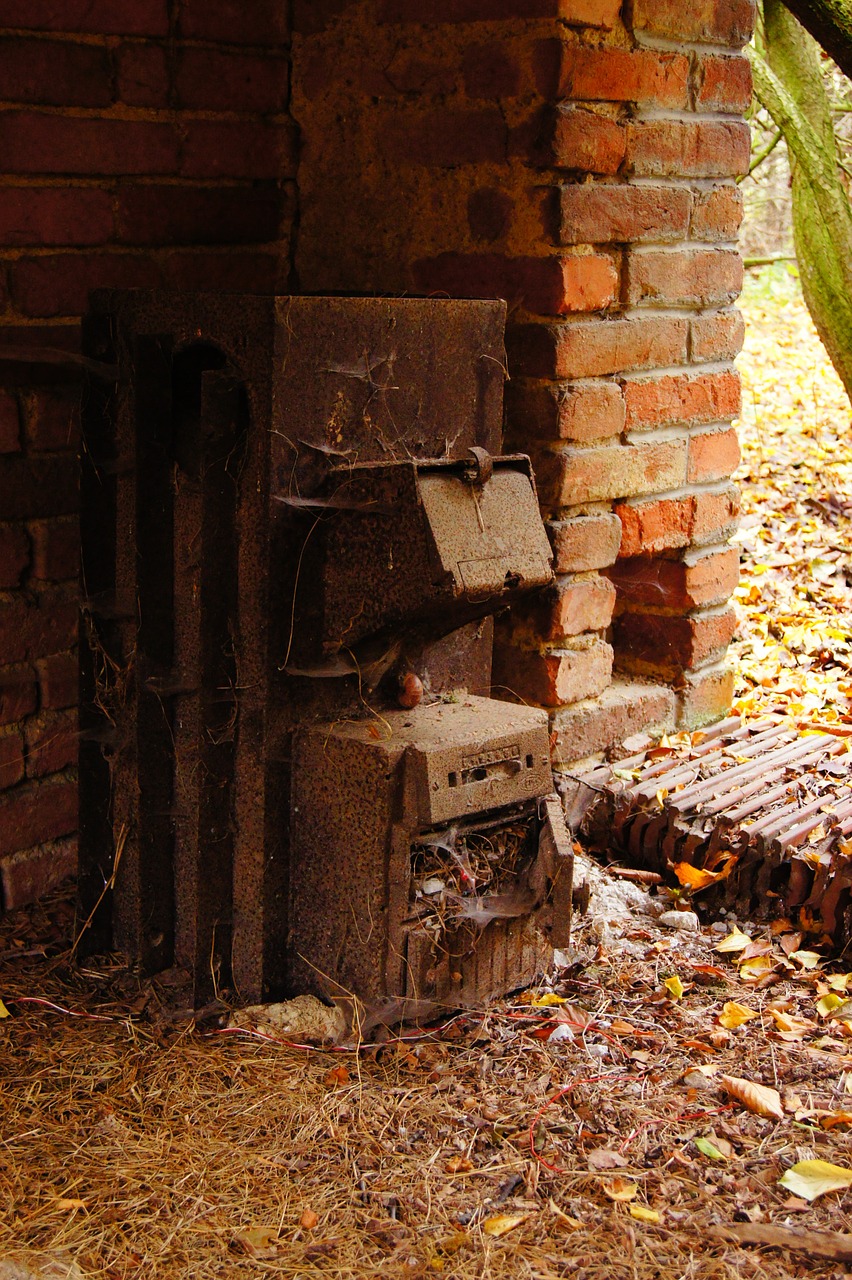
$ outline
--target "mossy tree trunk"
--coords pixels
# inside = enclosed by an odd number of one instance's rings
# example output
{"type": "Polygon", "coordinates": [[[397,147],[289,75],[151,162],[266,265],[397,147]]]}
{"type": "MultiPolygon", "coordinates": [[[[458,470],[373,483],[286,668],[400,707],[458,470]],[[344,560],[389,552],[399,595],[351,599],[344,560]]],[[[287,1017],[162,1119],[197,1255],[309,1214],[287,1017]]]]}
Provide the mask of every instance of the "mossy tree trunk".
{"type": "Polygon", "coordinates": [[[788,8],[848,77],[852,78],[852,0],[785,0],[788,8]]]}
{"type": "Polygon", "coordinates": [[[817,329],[846,390],[852,400],[852,210],[843,184],[836,145],[830,103],[821,72],[819,47],[780,0],[764,0],[765,57],[756,52],[752,56],[756,95],[785,135],[790,157],[792,180],[793,230],[804,296],[817,329]]]}

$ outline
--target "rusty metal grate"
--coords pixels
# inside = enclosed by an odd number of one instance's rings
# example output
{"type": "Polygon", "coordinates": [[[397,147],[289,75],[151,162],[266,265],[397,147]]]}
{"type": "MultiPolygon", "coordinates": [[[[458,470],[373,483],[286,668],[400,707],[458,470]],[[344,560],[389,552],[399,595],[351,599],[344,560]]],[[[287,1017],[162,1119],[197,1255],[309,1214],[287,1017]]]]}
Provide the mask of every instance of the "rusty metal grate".
{"type": "Polygon", "coordinates": [[[712,910],[726,908],[751,918],[791,915],[813,933],[826,935],[838,949],[852,943],[852,766],[848,737],[799,727],[788,719],[772,716],[746,724],[732,717],[700,734],[664,743],[567,780],[575,805],[586,808],[583,827],[594,848],[636,866],[670,876],[677,864],[687,864],[707,874],[693,877],[699,902],[712,910]]]}

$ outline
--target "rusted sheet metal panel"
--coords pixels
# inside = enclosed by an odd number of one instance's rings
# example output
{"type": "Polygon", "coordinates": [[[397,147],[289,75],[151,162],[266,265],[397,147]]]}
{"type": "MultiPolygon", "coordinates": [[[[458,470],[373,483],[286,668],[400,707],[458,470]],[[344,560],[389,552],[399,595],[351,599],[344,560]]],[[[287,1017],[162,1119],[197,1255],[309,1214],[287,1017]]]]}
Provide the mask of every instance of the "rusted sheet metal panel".
{"type": "Polygon", "coordinates": [[[852,941],[852,847],[852,785],[845,737],[804,729],[779,716],[744,724],[734,717],[703,733],[692,746],[644,752],[589,772],[581,781],[590,800],[584,826],[595,844],[639,866],[663,872],[682,861],[712,873],[715,878],[696,899],[712,910],[732,906],[745,917],[764,918],[789,914],[842,949],[852,941]]]}

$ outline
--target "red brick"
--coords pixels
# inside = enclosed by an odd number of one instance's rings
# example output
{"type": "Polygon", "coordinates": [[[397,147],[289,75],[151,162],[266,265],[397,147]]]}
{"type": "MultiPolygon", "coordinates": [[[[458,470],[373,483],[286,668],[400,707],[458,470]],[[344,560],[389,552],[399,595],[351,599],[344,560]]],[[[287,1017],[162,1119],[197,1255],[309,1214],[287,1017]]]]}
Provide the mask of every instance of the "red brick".
{"type": "Polygon", "coordinates": [[[30,562],[30,542],[25,529],[18,525],[0,525],[0,589],[11,589],[17,587],[30,562]]]}
{"type": "Polygon", "coordinates": [[[718,177],[738,176],[747,174],[750,160],[750,134],[748,126],[743,122],[708,120],[695,121],[659,120],[634,121],[628,128],[627,166],[634,175],[645,177],[718,177]]]}
{"type": "Polygon", "coordinates": [[[218,188],[157,185],[130,186],[119,191],[117,216],[118,240],[136,245],[263,243],[277,238],[282,212],[282,193],[277,184],[257,184],[249,190],[237,187],[218,188]]]}
{"type": "Polygon", "coordinates": [[[151,35],[166,35],[169,29],[168,14],[168,0],[62,0],[61,4],[54,0],[0,0],[0,27],[9,28],[102,34],[151,35]]]}
{"type": "Polygon", "coordinates": [[[753,30],[755,11],[753,0],[693,0],[687,5],[681,0],[634,0],[632,7],[632,25],[634,30],[683,42],[690,41],[729,45],[737,48],[747,43],[753,30]]]}
{"type": "Polygon", "coordinates": [[[604,630],[610,623],[615,605],[616,590],[608,579],[596,575],[579,579],[565,578],[558,581],[553,591],[548,593],[546,613],[542,620],[541,638],[553,642],[559,642],[568,637],[577,635],[583,632],[604,630]]]}
{"type": "Polygon", "coordinates": [[[402,110],[398,105],[375,113],[376,146],[390,165],[445,167],[485,163],[506,164],[508,143],[508,129],[501,111],[496,107],[465,110],[448,108],[412,109],[402,110]]]}
{"type": "Polygon", "coordinates": [[[714,314],[698,316],[690,321],[690,352],[691,358],[694,362],[731,360],[738,354],[742,346],[744,334],[744,323],[741,313],[735,309],[714,314]]]}
{"type": "Polygon", "coordinates": [[[570,322],[559,325],[523,325],[510,329],[507,343],[512,375],[563,379],[592,377],[632,370],[681,364],[686,360],[687,322],[685,318],[649,315],[644,317],[594,320],[582,323],[570,322]]]}
{"type": "Polygon", "coordinates": [[[620,555],[626,557],[651,554],[712,540],[718,541],[730,535],[735,527],[739,511],[738,492],[731,486],[720,492],[702,492],[675,499],[658,499],[648,502],[616,504],[615,511],[622,528],[620,555]]]}
{"type": "Polygon", "coordinates": [[[703,554],[691,561],[658,559],[640,556],[619,561],[607,571],[617,589],[619,607],[640,605],[662,610],[683,611],[724,603],[731,595],[739,583],[739,553],[734,547],[703,554]]]}
{"type": "MultiPolygon", "coordinates": [[[[0,725],[14,724],[33,712],[37,705],[37,687],[33,670],[28,666],[15,665],[0,668],[0,725]]],[[[10,651],[4,646],[0,646],[0,650],[5,658],[10,651]]],[[[2,627],[3,607],[0,605],[0,627],[2,627]]]]}
{"type": "Polygon", "coordinates": [[[6,910],[13,910],[38,900],[74,874],[77,868],[77,837],[68,837],[3,857],[0,863],[0,884],[2,888],[2,899],[6,910]]]}
{"type": "Polygon", "coordinates": [[[28,778],[39,778],[58,772],[76,764],[78,740],[77,713],[76,709],[43,714],[26,722],[24,733],[26,748],[26,773],[28,778]]]}
{"type": "Polygon", "coordinates": [[[6,789],[13,786],[24,777],[24,745],[22,736],[19,731],[12,729],[0,733],[0,790],[6,789]]]}
{"type": "MultiPolygon", "coordinates": [[[[616,21],[620,8],[620,0],[381,0],[377,16],[379,23],[428,25],[496,21],[514,18],[559,18],[571,25],[611,28],[616,21]]],[[[352,0],[325,0],[325,6],[334,13],[345,7],[352,0]]],[[[309,11],[324,7],[318,0],[302,0],[301,9],[309,11]]],[[[298,19],[294,29],[300,29],[298,19]]]]}
{"type": "Polygon", "coordinates": [[[77,783],[71,778],[30,784],[13,790],[0,797],[0,855],[10,854],[74,832],[77,826],[77,783]]]}
{"type": "MultiPolygon", "coordinates": [[[[0,603],[0,652],[6,662],[17,664],[69,650],[77,643],[78,611],[77,599],[69,599],[67,592],[45,593],[39,600],[24,599],[20,594],[0,603]]],[[[31,697],[34,705],[35,687],[33,672],[28,672],[25,676],[18,670],[0,677],[0,685],[5,678],[9,698],[16,689],[20,689],[22,679],[28,691],[25,700],[29,711],[31,697]]],[[[5,719],[16,719],[29,712],[23,710],[5,719]]],[[[0,691],[0,704],[4,695],[0,691]]]]}
{"type": "Polygon", "coordinates": [[[578,101],[628,102],[659,107],[686,108],[688,104],[689,59],[686,55],[644,50],[599,49],[561,43],[556,97],[578,101]]]}
{"type": "Polygon", "coordinates": [[[596,639],[577,648],[545,653],[536,653],[519,649],[506,642],[495,644],[493,668],[493,687],[496,695],[504,698],[507,692],[522,700],[553,708],[599,695],[610,684],[614,652],[608,643],[596,639]]]}
{"type": "Polygon", "coordinates": [[[536,479],[541,503],[554,507],[573,507],[588,503],[649,494],[682,486],[686,478],[687,440],[668,440],[660,442],[565,449],[534,456],[536,479]]]}
{"type": "Polygon", "coordinates": [[[578,184],[560,189],[557,239],[561,244],[612,243],[676,240],[684,237],[688,228],[692,197],[689,191],[681,187],[578,184]]]}
{"type": "Polygon", "coordinates": [[[278,179],[292,175],[295,165],[295,134],[293,126],[261,122],[213,121],[194,120],[185,122],[180,171],[184,176],[202,178],[227,178],[278,179]]]}
{"type": "Polygon", "coordinates": [[[737,624],[736,615],[732,608],[721,611],[701,613],[688,617],[676,617],[642,613],[625,613],[618,618],[613,629],[613,640],[618,667],[638,674],[659,674],[670,678],[682,671],[696,668],[721,659],[735,633],[737,624]]]}
{"type": "Polygon", "coordinates": [[[31,523],[29,527],[32,540],[33,556],[33,576],[35,580],[60,581],[76,578],[79,570],[79,523],[75,516],[69,519],[58,519],[31,523]]]}
{"type": "Polygon", "coordinates": [[[584,384],[531,385],[514,379],[506,385],[507,433],[513,445],[523,451],[528,438],[571,440],[584,443],[617,435],[623,430],[625,422],[625,406],[620,387],[614,382],[592,382],[584,384]]]}
{"type": "Polygon", "coordinates": [[[258,56],[210,49],[186,48],[179,52],[174,81],[176,104],[182,107],[241,112],[274,113],[285,109],[289,93],[288,85],[289,63],[284,57],[258,56]]]}
{"type": "Polygon", "coordinates": [[[547,523],[547,530],[554,553],[554,568],[557,573],[573,573],[594,570],[610,566],[618,556],[621,537],[621,524],[617,516],[612,514],[596,514],[547,523]]]}
{"type": "Polygon", "coordinates": [[[465,254],[444,253],[435,258],[418,260],[413,266],[414,282],[419,291],[443,292],[452,297],[504,298],[511,304],[519,304],[528,310],[542,315],[562,315],[570,312],[602,309],[614,302],[617,295],[618,271],[610,256],[597,254],[542,258],[514,258],[496,254],[465,254]]]}
{"type": "Polygon", "coordinates": [[[735,114],[744,114],[751,104],[752,88],[751,68],[747,58],[740,56],[710,56],[699,60],[697,70],[696,109],[704,111],[729,112],[735,114]]]}
{"type": "Polygon", "coordinates": [[[72,513],[78,506],[78,482],[76,457],[69,455],[44,455],[27,458],[19,455],[8,455],[0,459],[0,510],[9,521],[72,513]]]}
{"type": "Polygon", "coordinates": [[[27,245],[43,247],[58,245],[86,245],[103,244],[111,238],[113,226],[112,201],[108,192],[87,188],[35,187],[18,188],[5,186],[0,188],[0,243],[9,246],[27,245]]]}
{"type": "Polygon", "coordinates": [[[0,455],[18,452],[20,448],[20,427],[18,403],[14,396],[7,392],[0,390],[0,455]]]}
{"type": "Polygon", "coordinates": [[[170,82],[166,51],[162,45],[129,43],[121,46],[117,55],[117,83],[119,99],[125,104],[135,106],[164,107],[169,106],[170,82]]]}
{"type": "Polygon", "coordinates": [[[601,751],[613,749],[637,732],[666,732],[675,726],[676,700],[672,690],[659,685],[615,681],[598,697],[585,699],[576,705],[554,712],[552,726],[557,735],[554,757],[558,765],[568,765],[601,751]]]}
{"type": "Polygon", "coordinates": [[[570,105],[561,105],[554,111],[552,141],[547,150],[545,162],[558,168],[602,175],[613,175],[618,172],[624,160],[628,133],[623,125],[605,116],[570,105]]]}
{"type": "Polygon", "coordinates": [[[174,128],[168,124],[145,121],[81,118],[31,112],[7,111],[0,114],[0,151],[5,172],[12,173],[99,175],[104,174],[168,174],[176,171],[178,162],[178,142],[174,128]]]}
{"type": "Polygon", "coordinates": [[[10,102],[37,103],[50,105],[96,107],[109,105],[113,99],[111,66],[106,48],[63,40],[29,39],[15,36],[0,38],[0,81],[3,99],[10,102]]]}
{"type": "Polygon", "coordinates": [[[32,450],[62,450],[75,449],[79,441],[80,429],[80,390],[66,391],[54,388],[50,390],[33,392],[26,399],[26,437],[32,450]]]}
{"type": "Polygon", "coordinates": [[[253,0],[248,4],[241,0],[182,0],[178,27],[182,36],[219,43],[251,44],[262,46],[272,46],[286,41],[288,35],[287,14],[289,6],[278,0],[253,0]]]}
{"type": "Polygon", "coordinates": [[[640,249],[629,254],[627,270],[627,301],[632,305],[655,303],[667,305],[692,306],[722,305],[733,302],[741,291],[743,279],[743,262],[738,251],[723,249],[640,249]]]}
{"type": "Polygon", "coordinates": [[[690,232],[691,238],[701,240],[735,240],[742,220],[743,212],[743,198],[739,187],[732,185],[720,185],[694,194],[694,201],[690,232]]]}
{"type": "Polygon", "coordinates": [[[43,710],[55,710],[77,706],[78,698],[79,677],[77,656],[71,652],[55,654],[37,661],[35,665],[38,674],[40,694],[40,705],[43,710]]]}
{"type": "Polygon", "coordinates": [[[231,250],[217,254],[206,252],[172,253],[165,261],[163,273],[171,287],[188,290],[220,290],[226,292],[268,294],[282,293],[286,276],[286,262],[278,253],[237,253],[231,250]]]}
{"type": "MultiPolygon", "coordinates": [[[[520,90],[522,79],[521,67],[518,58],[511,54],[502,40],[493,40],[489,42],[471,45],[463,52],[462,69],[465,92],[469,98],[494,99],[514,97],[520,90]]],[[[394,65],[394,82],[399,85],[394,65]]]]}
{"type": "Polygon", "coordinates": [[[735,418],[740,411],[741,402],[740,376],[734,368],[719,372],[630,378],[623,381],[622,387],[626,410],[626,428],[631,431],[667,425],[701,423],[735,418]]]}
{"type": "Polygon", "coordinates": [[[734,691],[734,672],[730,667],[719,665],[693,673],[688,672],[683,675],[678,694],[678,727],[688,729],[714,722],[728,715],[734,691]]]}
{"type": "Polygon", "coordinates": [[[740,460],[740,449],[736,431],[730,430],[699,434],[691,436],[689,444],[688,483],[693,484],[713,481],[728,478],[736,469],[740,460]]]}
{"type": "Polygon", "coordinates": [[[19,260],[12,267],[12,294],[18,307],[24,314],[35,317],[47,317],[56,315],[73,316],[82,314],[87,309],[89,292],[96,288],[156,287],[162,283],[159,269],[156,263],[145,257],[117,253],[101,254],[59,254],[19,260]]]}

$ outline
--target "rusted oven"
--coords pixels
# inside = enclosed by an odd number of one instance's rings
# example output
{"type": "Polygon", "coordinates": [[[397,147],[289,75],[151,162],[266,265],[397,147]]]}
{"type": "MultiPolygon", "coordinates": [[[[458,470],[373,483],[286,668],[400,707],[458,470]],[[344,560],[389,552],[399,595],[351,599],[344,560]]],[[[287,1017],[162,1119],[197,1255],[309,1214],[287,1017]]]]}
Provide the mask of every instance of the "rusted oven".
{"type": "Polygon", "coordinates": [[[151,971],[179,964],[191,974],[198,1002],[228,990],[245,1002],[297,991],[352,992],[369,1001],[469,1005],[527,983],[569,933],[571,849],[552,789],[546,712],[489,698],[492,615],[552,580],[550,554],[526,457],[500,457],[504,309],[501,303],[414,300],[182,296],[132,291],[97,296],[85,326],[86,355],[117,370],[115,386],[93,381],[84,401],[83,523],[85,604],[82,629],[81,908],[88,946],[114,945],[151,971]]]}

